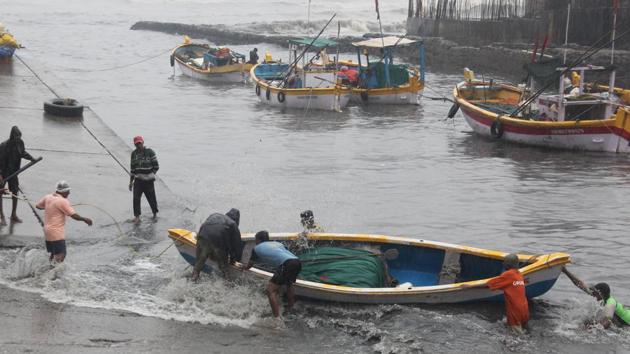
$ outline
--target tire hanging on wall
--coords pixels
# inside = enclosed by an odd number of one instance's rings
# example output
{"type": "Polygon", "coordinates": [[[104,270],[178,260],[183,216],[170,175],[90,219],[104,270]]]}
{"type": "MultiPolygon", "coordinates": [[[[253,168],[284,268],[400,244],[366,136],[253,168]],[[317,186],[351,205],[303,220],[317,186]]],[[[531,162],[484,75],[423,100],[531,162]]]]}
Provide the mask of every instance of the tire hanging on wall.
{"type": "Polygon", "coordinates": [[[501,122],[497,119],[491,124],[490,130],[491,136],[497,139],[501,138],[504,132],[503,127],[501,122]]]}

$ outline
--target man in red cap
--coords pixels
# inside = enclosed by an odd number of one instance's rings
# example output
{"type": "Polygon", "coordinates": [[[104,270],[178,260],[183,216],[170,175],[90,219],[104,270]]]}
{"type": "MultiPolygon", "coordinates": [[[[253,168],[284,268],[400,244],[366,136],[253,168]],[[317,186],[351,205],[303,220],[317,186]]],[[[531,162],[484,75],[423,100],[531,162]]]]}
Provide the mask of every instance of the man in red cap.
{"type": "Polygon", "coordinates": [[[140,223],[141,207],[140,203],[142,194],[144,193],[153,213],[153,219],[157,218],[158,209],[154,186],[155,176],[159,168],[158,161],[155,152],[151,149],[144,146],[144,140],[142,136],[136,136],[133,141],[136,148],[131,155],[130,175],[129,190],[133,192],[134,223],[140,223]]]}

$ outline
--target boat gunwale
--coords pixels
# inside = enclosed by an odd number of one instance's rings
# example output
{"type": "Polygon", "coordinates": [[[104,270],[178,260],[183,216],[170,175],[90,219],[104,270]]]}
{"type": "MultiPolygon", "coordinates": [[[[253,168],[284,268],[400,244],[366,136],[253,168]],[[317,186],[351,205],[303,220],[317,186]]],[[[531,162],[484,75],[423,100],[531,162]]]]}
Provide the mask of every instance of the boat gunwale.
{"type": "MultiPolygon", "coordinates": [[[[414,239],[401,237],[371,234],[319,233],[306,233],[307,238],[314,240],[331,240],[365,242],[388,244],[396,244],[439,249],[446,251],[459,251],[459,253],[469,254],[486,258],[503,259],[508,253],[497,251],[434,241],[414,239]]],[[[456,283],[439,285],[385,288],[359,288],[313,282],[298,279],[295,284],[311,289],[345,294],[364,295],[423,294],[456,291],[462,291],[462,284],[482,284],[495,277],[456,283]]],[[[571,263],[570,255],[562,252],[555,252],[546,254],[536,255],[517,254],[520,262],[528,262],[535,258],[535,261],[519,269],[524,276],[556,266],[571,263]]],[[[195,247],[197,241],[193,241],[197,233],[183,229],[169,229],[169,236],[174,242],[178,241],[191,247],[195,247]]],[[[270,239],[281,241],[295,240],[303,233],[270,233],[270,239]]],[[[269,280],[274,274],[258,268],[252,267],[246,271],[269,280]]],[[[242,233],[242,240],[246,242],[254,240],[254,233],[242,233]]],[[[242,264],[237,261],[235,265],[230,265],[234,269],[241,270],[242,264]]]]}
{"type": "Polygon", "coordinates": [[[286,95],[298,96],[299,95],[314,95],[341,94],[346,94],[352,92],[352,88],[344,86],[341,86],[337,84],[333,87],[315,88],[317,87],[307,88],[281,88],[271,85],[265,80],[257,77],[255,73],[255,69],[259,64],[255,64],[250,70],[250,78],[254,84],[261,86],[261,91],[263,88],[267,89],[268,87],[271,93],[275,94],[282,92],[286,95]]]}

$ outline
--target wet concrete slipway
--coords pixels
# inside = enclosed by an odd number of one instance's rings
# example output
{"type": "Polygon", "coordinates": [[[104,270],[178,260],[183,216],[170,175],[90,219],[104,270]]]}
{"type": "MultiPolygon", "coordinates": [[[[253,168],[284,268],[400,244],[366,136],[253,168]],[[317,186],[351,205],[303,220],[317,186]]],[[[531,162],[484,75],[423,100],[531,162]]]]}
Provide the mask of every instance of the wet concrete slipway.
{"type": "MultiPolygon", "coordinates": [[[[0,65],[0,135],[8,136],[11,125],[20,126],[28,151],[44,160],[20,176],[21,186],[31,203],[53,190],[57,180],[66,179],[72,186],[71,200],[78,212],[96,220],[93,227],[67,220],[68,259],[62,266],[49,270],[41,228],[25,201],[18,210],[25,223],[0,229],[0,352],[205,352],[320,353],[497,352],[558,353],[628,352],[630,336],[625,330],[582,329],[581,324],[598,306],[562,276],[550,292],[531,302],[531,336],[517,340],[506,339],[502,304],[473,304],[462,306],[368,306],[324,303],[300,299],[294,314],[273,322],[261,285],[231,284],[207,275],[197,285],[187,281],[191,270],[165,237],[169,227],[197,228],[209,212],[240,208],[242,231],[299,232],[299,211],[310,208],[327,231],[381,233],[533,254],[560,251],[572,254],[572,269],[587,282],[607,281],[621,303],[630,303],[630,285],[627,268],[628,243],[629,157],[624,155],[555,151],[506,144],[474,136],[459,114],[454,120],[443,120],[451,104],[428,98],[448,94],[461,78],[461,67],[445,73],[429,67],[426,96],[419,107],[350,106],[341,113],[306,111],[280,111],[259,104],[251,84],[212,85],[183,77],[169,66],[168,50],[181,42],[181,35],[129,30],[139,20],[234,26],[268,34],[304,32],[306,11],[304,2],[242,0],[237,13],[233,2],[220,0],[66,0],[63,4],[42,0],[25,0],[2,3],[2,20],[26,47],[10,65],[0,65]],[[128,222],[132,215],[126,169],[133,135],[142,134],[160,158],[158,193],[161,217],[155,224],[146,219],[137,227],[128,222]],[[76,97],[90,107],[80,121],[45,116],[41,103],[57,95],[76,97]]],[[[342,34],[378,31],[371,1],[313,0],[310,31],[316,33],[335,10],[342,21],[342,34]]],[[[402,32],[407,2],[380,2],[385,31],[402,32]]],[[[257,47],[286,59],[286,48],[258,42],[257,47]]],[[[251,45],[230,45],[235,51],[247,53],[251,45]]],[[[337,28],[324,34],[334,37],[337,28]]]]}

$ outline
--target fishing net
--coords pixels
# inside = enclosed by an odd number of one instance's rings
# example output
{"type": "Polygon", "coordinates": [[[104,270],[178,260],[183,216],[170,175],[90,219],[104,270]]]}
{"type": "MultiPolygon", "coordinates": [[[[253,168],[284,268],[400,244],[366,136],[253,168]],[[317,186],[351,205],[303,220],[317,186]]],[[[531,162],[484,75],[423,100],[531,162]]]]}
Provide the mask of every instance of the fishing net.
{"type": "Polygon", "coordinates": [[[562,65],[560,58],[555,57],[550,59],[541,59],[533,63],[528,63],[524,64],[524,69],[527,71],[528,75],[532,76],[536,82],[544,85],[553,80],[557,80],[559,73],[556,69],[562,65]]]}
{"type": "MultiPolygon", "coordinates": [[[[368,79],[368,88],[382,88],[387,87],[387,82],[386,78],[385,65],[383,62],[379,62],[370,64],[366,74],[368,79]]],[[[404,85],[408,83],[409,79],[409,74],[406,66],[401,64],[393,64],[389,66],[390,87],[404,85]]],[[[366,69],[362,69],[363,72],[366,69]]]]}
{"type": "Polygon", "coordinates": [[[369,251],[337,247],[318,247],[305,250],[297,256],[302,262],[302,269],[299,275],[299,279],[328,284],[362,288],[371,288],[384,287],[386,279],[383,265],[381,259],[369,251]],[[349,258],[339,259],[343,257],[349,258]]]}

